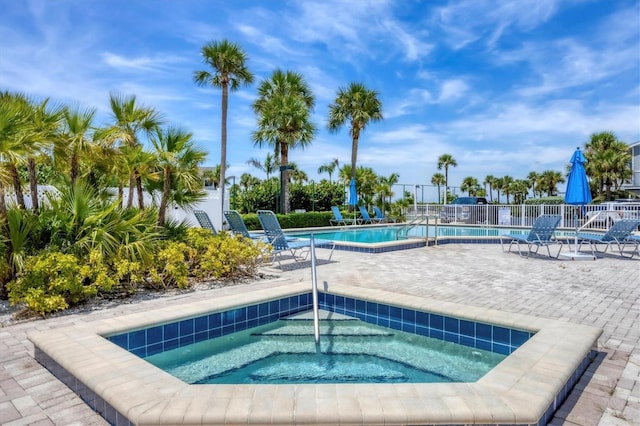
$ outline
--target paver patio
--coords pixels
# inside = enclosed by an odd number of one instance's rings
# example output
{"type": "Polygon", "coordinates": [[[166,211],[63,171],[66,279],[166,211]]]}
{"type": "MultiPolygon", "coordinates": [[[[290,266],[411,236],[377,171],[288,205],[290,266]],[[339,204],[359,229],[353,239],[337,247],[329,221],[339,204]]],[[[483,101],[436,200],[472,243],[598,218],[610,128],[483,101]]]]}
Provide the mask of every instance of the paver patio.
{"type": "MultiPolygon", "coordinates": [[[[318,283],[331,282],[381,289],[440,300],[598,326],[604,330],[599,342],[600,354],[553,419],[551,425],[640,425],[640,259],[630,260],[611,255],[594,261],[553,260],[546,258],[522,258],[515,254],[504,254],[497,245],[448,245],[376,254],[362,254],[339,251],[335,252],[331,263],[318,266],[318,283]]],[[[266,269],[274,278],[212,290],[185,293],[101,310],[15,324],[0,329],[0,425],[102,425],[107,423],[73,393],[33,359],[33,346],[27,339],[28,333],[92,321],[135,312],[146,311],[171,303],[177,305],[207,297],[240,293],[290,282],[310,281],[310,268],[299,268],[283,272],[276,269],[266,269]]]]}

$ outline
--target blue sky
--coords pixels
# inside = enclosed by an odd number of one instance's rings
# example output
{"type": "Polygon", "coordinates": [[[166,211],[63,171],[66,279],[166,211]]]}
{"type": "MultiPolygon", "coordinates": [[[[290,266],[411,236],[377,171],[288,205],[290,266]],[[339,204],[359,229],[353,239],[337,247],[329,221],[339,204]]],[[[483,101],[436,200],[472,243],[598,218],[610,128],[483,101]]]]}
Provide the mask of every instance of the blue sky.
{"type": "Polygon", "coordinates": [[[530,171],[563,170],[576,146],[583,146],[593,132],[614,131],[620,140],[630,143],[640,138],[640,0],[394,1],[289,1],[49,0],[28,1],[0,0],[0,90],[20,91],[70,105],[98,107],[100,124],[107,122],[109,92],[136,96],[142,104],[156,107],[170,123],[192,131],[198,145],[210,152],[205,166],[220,163],[220,90],[195,86],[192,72],[205,68],[199,50],[207,42],[226,38],[243,46],[249,58],[248,65],[257,78],[253,85],[230,94],[228,130],[228,175],[240,176],[244,171],[263,178],[263,173],[245,163],[251,157],[263,160],[271,149],[254,147],[250,137],[257,120],[251,109],[259,82],[278,68],[303,73],[317,98],[313,119],[319,131],[309,149],[290,151],[290,158],[314,180],[328,175],[317,175],[317,168],[337,157],[342,165],[350,162],[351,141],[347,129],[333,134],[326,130],[328,108],[339,88],[357,81],[378,92],[383,105],[384,121],[372,124],[361,134],[357,165],[371,167],[379,175],[399,174],[401,184],[428,184],[437,169],[437,158],[445,152],[454,156],[459,166],[450,169],[450,185],[458,186],[466,175],[482,181],[488,175],[524,178],[530,171]]]}

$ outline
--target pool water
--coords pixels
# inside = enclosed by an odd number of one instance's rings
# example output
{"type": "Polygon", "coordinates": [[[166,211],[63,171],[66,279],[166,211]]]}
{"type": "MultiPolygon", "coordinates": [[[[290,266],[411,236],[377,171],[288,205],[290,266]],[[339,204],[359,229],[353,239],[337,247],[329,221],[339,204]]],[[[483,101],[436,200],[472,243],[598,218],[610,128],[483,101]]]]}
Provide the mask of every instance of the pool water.
{"type": "Polygon", "coordinates": [[[504,359],[505,355],[378,326],[347,316],[320,322],[320,345],[315,345],[312,319],[297,315],[265,325],[149,356],[146,360],[189,384],[285,384],[308,383],[404,383],[475,382],[504,359]]]}
{"type": "MultiPolygon", "coordinates": [[[[424,238],[427,231],[426,227],[422,225],[411,227],[403,226],[367,227],[366,228],[354,226],[334,231],[313,233],[315,238],[337,241],[341,241],[361,243],[377,243],[393,241],[409,238],[424,238]]],[[[450,226],[429,226],[428,231],[430,238],[436,237],[436,228],[438,237],[496,237],[510,233],[519,233],[528,234],[529,230],[506,228],[472,227],[450,226]]],[[[306,233],[298,236],[308,238],[310,234],[306,233]]]]}

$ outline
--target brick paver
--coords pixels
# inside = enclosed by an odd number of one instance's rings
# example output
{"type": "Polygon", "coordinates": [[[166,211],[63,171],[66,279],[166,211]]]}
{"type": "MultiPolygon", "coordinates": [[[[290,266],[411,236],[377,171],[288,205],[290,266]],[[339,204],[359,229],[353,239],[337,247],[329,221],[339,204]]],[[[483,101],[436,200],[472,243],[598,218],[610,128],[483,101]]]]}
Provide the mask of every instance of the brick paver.
{"type": "MultiPolygon", "coordinates": [[[[456,245],[455,244],[371,255],[337,251],[329,264],[322,262],[318,268],[319,284],[335,282],[357,286],[377,288],[441,300],[598,326],[604,329],[599,344],[600,353],[552,421],[552,425],[608,426],[613,425],[627,426],[640,424],[640,259],[630,260],[611,255],[594,261],[553,260],[546,258],[522,258],[515,254],[504,254],[497,245],[456,245]]],[[[30,331],[51,329],[161,307],[169,303],[180,304],[206,297],[240,293],[287,282],[310,281],[311,273],[307,266],[284,271],[266,268],[273,278],[211,290],[187,293],[85,313],[15,324],[0,329],[0,425],[102,425],[107,424],[65,386],[33,360],[33,346],[26,337],[30,331]]]]}

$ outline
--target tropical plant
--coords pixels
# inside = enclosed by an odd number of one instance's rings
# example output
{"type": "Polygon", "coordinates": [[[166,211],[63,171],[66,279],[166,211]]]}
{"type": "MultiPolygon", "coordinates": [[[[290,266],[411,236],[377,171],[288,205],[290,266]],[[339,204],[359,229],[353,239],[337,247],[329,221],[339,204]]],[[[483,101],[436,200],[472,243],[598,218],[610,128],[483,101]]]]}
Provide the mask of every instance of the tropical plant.
{"type": "Polygon", "coordinates": [[[507,204],[511,203],[510,202],[510,198],[509,197],[512,192],[511,189],[511,185],[514,181],[512,177],[507,175],[500,178],[500,186],[504,194],[506,195],[507,199],[507,204]]]}
{"type": "Polygon", "coordinates": [[[280,152],[281,182],[281,212],[288,213],[290,209],[288,186],[289,150],[298,148],[303,149],[310,144],[317,130],[311,119],[311,114],[315,101],[314,97],[308,84],[300,73],[276,69],[270,78],[262,81],[258,89],[258,99],[253,103],[253,108],[258,117],[257,130],[253,132],[252,137],[255,144],[261,146],[266,143],[280,152]]]}
{"type": "Polygon", "coordinates": [[[127,159],[129,174],[129,191],[127,208],[133,206],[134,189],[137,191],[139,209],[144,209],[142,178],[143,169],[149,167],[150,157],[145,156],[142,148],[143,144],[139,137],[152,135],[163,122],[163,117],[153,108],[138,104],[135,95],[125,97],[111,93],[110,98],[111,115],[112,123],[102,133],[108,142],[112,144],[118,144],[119,148],[127,159]]]}
{"type": "Polygon", "coordinates": [[[565,180],[561,172],[549,170],[543,172],[539,175],[539,179],[538,184],[541,192],[546,192],[549,197],[556,195],[557,189],[557,185],[565,181],[565,180]]]}
{"type": "Polygon", "coordinates": [[[531,171],[527,176],[527,180],[529,183],[528,188],[532,190],[533,195],[534,199],[536,195],[537,185],[539,179],[539,175],[536,171],[531,171]]]}
{"type": "Polygon", "coordinates": [[[64,109],[64,125],[61,136],[54,145],[54,158],[61,161],[68,163],[69,177],[71,185],[74,185],[80,174],[80,166],[81,160],[89,160],[95,148],[92,141],[93,123],[96,112],[94,108],[81,109],[79,108],[70,109],[64,109]]]}
{"type": "Polygon", "coordinates": [[[478,191],[480,188],[480,186],[477,179],[473,177],[469,176],[463,179],[460,189],[464,192],[467,192],[469,196],[476,196],[478,191]]]}
{"type": "Polygon", "coordinates": [[[440,173],[434,173],[432,176],[431,180],[431,184],[436,186],[437,187],[438,195],[438,203],[444,202],[443,201],[440,191],[441,186],[446,185],[446,179],[444,175],[440,173]]]}
{"type": "Polygon", "coordinates": [[[585,154],[586,162],[585,169],[595,186],[597,195],[604,194],[607,200],[612,199],[612,190],[618,190],[623,182],[631,177],[632,172],[631,167],[631,152],[628,145],[618,140],[616,136],[613,132],[603,132],[592,134],[589,142],[585,143],[585,154]]]}
{"type": "Polygon", "coordinates": [[[167,206],[174,199],[171,195],[171,191],[181,189],[193,193],[199,193],[204,198],[198,173],[198,166],[206,157],[206,152],[197,149],[192,139],[192,134],[178,128],[171,127],[165,130],[158,130],[151,141],[155,149],[155,153],[162,180],[162,194],[158,212],[158,226],[164,226],[167,206]]]}
{"type": "Polygon", "coordinates": [[[367,88],[364,84],[352,82],[347,88],[340,88],[335,99],[333,104],[329,105],[329,110],[328,127],[331,132],[337,132],[348,122],[350,122],[350,135],[352,140],[351,161],[351,179],[356,179],[357,161],[357,154],[360,134],[370,122],[376,122],[383,119],[382,110],[382,104],[376,91],[367,88]]]}
{"type": "MultiPolygon", "coordinates": [[[[210,86],[222,89],[221,106],[221,131],[220,182],[226,182],[227,148],[227,128],[228,96],[229,90],[234,91],[238,90],[241,85],[248,85],[252,83],[254,78],[246,64],[248,60],[246,52],[237,44],[224,39],[223,40],[209,42],[201,48],[201,54],[203,61],[212,70],[195,71],[193,77],[195,83],[201,86],[210,86]]],[[[224,210],[224,189],[220,195],[221,205],[221,210],[224,210]]]]}
{"type": "Polygon", "coordinates": [[[487,175],[484,180],[483,184],[485,188],[485,193],[489,195],[490,201],[491,202],[493,202],[493,187],[496,180],[496,178],[492,175],[487,175]],[[487,187],[488,185],[488,189],[487,191],[487,187]]]}
{"type": "Polygon", "coordinates": [[[337,168],[339,167],[339,161],[336,157],[332,161],[326,164],[320,166],[317,170],[318,174],[324,173],[328,173],[329,177],[329,182],[332,183],[332,175],[336,169],[337,168]]]}
{"type": "Polygon", "coordinates": [[[448,173],[449,167],[457,167],[457,162],[451,154],[442,154],[438,159],[437,166],[438,170],[442,170],[444,167],[445,173],[445,185],[444,204],[447,204],[449,184],[448,183],[448,173]]]}
{"type": "Polygon", "coordinates": [[[275,155],[271,153],[267,153],[265,160],[262,162],[256,158],[252,158],[246,162],[256,168],[264,172],[265,172],[267,181],[271,176],[271,175],[277,172],[279,168],[280,164],[279,158],[275,155]]]}

